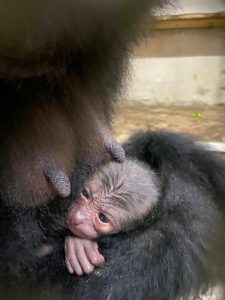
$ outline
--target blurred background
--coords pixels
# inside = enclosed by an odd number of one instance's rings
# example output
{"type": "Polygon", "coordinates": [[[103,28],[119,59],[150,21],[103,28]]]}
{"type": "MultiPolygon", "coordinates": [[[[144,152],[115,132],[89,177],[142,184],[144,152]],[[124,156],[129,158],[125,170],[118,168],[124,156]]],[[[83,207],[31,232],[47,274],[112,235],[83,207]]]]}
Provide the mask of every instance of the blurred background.
{"type": "Polygon", "coordinates": [[[126,85],[120,110],[115,120],[115,132],[119,141],[124,141],[134,132],[140,129],[165,129],[189,133],[204,141],[220,141],[225,142],[225,0],[179,0],[175,8],[167,8],[160,12],[153,25],[154,30],[150,30],[150,20],[145,23],[141,29],[143,33],[143,38],[132,53],[130,77],[126,85]]]}

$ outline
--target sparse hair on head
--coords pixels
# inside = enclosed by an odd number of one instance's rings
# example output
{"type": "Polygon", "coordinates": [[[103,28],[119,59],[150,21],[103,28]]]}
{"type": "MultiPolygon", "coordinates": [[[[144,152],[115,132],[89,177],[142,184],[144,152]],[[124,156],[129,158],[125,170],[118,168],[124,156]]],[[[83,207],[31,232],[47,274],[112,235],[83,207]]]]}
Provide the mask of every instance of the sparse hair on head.
{"type": "Polygon", "coordinates": [[[107,199],[110,205],[120,209],[120,213],[125,216],[121,225],[122,229],[130,230],[138,223],[146,217],[156,204],[159,197],[159,180],[155,173],[145,163],[129,159],[121,163],[111,162],[105,165],[98,170],[94,176],[97,180],[99,185],[99,189],[104,194],[104,198],[107,199]]]}

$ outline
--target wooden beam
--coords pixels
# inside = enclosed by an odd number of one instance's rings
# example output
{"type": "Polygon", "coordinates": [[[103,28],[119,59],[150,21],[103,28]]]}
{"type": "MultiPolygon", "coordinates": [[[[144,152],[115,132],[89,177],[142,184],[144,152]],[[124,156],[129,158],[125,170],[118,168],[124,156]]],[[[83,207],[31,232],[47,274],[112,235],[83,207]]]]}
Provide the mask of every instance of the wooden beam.
{"type": "Polygon", "coordinates": [[[144,25],[144,30],[161,30],[176,29],[207,28],[211,28],[215,27],[220,28],[225,28],[225,12],[218,12],[220,13],[216,13],[194,14],[188,14],[176,15],[160,16],[155,18],[154,21],[147,21],[144,25]]]}

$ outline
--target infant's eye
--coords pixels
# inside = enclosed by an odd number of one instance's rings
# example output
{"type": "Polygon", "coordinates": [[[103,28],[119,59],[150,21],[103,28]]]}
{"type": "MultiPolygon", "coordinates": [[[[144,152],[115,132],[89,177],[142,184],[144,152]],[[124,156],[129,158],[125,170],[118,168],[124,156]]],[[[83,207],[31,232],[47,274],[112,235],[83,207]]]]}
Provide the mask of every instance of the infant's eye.
{"type": "Polygon", "coordinates": [[[107,218],[105,214],[101,213],[100,212],[98,216],[100,221],[104,223],[109,223],[109,219],[107,218]]]}
{"type": "Polygon", "coordinates": [[[87,189],[84,188],[82,191],[82,194],[85,198],[89,199],[90,196],[87,190],[87,189]]]}

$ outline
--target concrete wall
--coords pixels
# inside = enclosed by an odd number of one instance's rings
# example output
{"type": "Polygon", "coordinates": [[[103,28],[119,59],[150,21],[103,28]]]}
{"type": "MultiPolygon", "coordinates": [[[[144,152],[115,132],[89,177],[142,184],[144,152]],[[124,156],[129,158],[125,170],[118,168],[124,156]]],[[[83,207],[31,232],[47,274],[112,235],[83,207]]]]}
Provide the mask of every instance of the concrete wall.
{"type": "MultiPolygon", "coordinates": [[[[131,72],[132,76],[125,94],[129,104],[140,103],[155,105],[161,104],[166,105],[184,105],[197,104],[195,105],[207,104],[211,105],[216,104],[225,103],[225,28],[209,28],[205,29],[189,29],[159,30],[149,37],[142,41],[139,47],[135,49],[133,57],[131,60],[132,68],[131,72]]],[[[179,13],[203,13],[225,11],[225,0],[178,0],[178,8],[174,9],[166,10],[166,13],[174,14],[179,13]]]]}
{"type": "Polygon", "coordinates": [[[140,47],[135,50],[134,57],[131,61],[132,65],[132,79],[126,92],[126,97],[129,101],[129,104],[139,102],[151,105],[159,105],[157,104],[169,105],[210,104],[225,103],[225,28],[219,29],[214,28],[210,29],[164,30],[160,31],[150,38],[145,40],[140,47]]]}
{"type": "Polygon", "coordinates": [[[173,2],[175,3],[176,2],[175,6],[166,8],[162,13],[165,14],[174,14],[195,13],[211,13],[223,11],[225,10],[225,0],[177,0],[173,2]]]}

